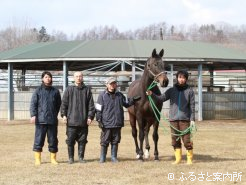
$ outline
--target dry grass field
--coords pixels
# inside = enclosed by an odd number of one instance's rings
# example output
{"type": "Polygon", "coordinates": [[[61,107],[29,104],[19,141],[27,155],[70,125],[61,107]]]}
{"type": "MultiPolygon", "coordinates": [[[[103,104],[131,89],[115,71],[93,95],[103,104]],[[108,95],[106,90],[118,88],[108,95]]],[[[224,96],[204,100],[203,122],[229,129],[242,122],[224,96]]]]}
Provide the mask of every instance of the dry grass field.
{"type": "Polygon", "coordinates": [[[139,185],[148,184],[152,185],[161,184],[240,184],[246,184],[246,120],[216,121],[205,121],[197,123],[198,130],[194,138],[194,165],[185,165],[185,154],[183,154],[183,163],[179,165],[172,165],[173,158],[173,150],[170,144],[171,139],[169,134],[164,134],[162,126],[159,130],[159,150],[160,162],[153,162],[153,143],[151,134],[150,133],[151,148],[151,155],[150,159],[143,162],[136,161],[135,156],[135,148],[131,133],[131,129],[128,122],[122,130],[122,140],[119,146],[119,163],[112,164],[110,160],[110,152],[108,152],[107,161],[105,164],[98,163],[100,150],[99,141],[100,129],[95,125],[90,127],[87,147],[85,157],[88,163],[82,164],[78,163],[76,158],[76,163],[72,165],[67,164],[67,150],[65,142],[65,125],[59,124],[59,145],[58,160],[60,164],[56,166],[49,164],[49,155],[46,142],[42,156],[42,164],[38,167],[34,166],[34,155],[32,150],[34,131],[34,125],[29,124],[27,120],[10,122],[0,121],[0,185],[36,185],[40,184],[45,185],[57,184],[66,185],[80,185],[84,184],[89,185],[139,185]],[[173,174],[172,180],[169,174],[173,174]]]}

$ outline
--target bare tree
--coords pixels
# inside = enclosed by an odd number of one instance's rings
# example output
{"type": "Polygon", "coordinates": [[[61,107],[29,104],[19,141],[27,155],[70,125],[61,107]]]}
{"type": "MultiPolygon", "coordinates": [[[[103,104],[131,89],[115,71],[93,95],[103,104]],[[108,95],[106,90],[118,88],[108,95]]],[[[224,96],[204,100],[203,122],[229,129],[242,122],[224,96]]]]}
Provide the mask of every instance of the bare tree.
{"type": "Polygon", "coordinates": [[[167,25],[164,21],[159,23],[151,24],[147,26],[133,30],[129,30],[124,32],[120,32],[114,25],[110,26],[99,26],[84,30],[80,32],[76,35],[72,35],[69,39],[65,33],[61,31],[55,31],[51,34],[49,34],[43,25],[39,30],[26,25],[21,28],[16,26],[8,27],[4,30],[0,30],[0,51],[2,51],[29,44],[37,42],[57,41],[78,40],[115,40],[119,39],[122,40],[126,39],[131,40],[183,40],[200,41],[220,43],[229,47],[239,48],[245,51],[246,45],[246,25],[241,25],[241,27],[234,26],[226,23],[220,22],[221,23],[202,25],[194,24],[187,27],[183,24],[178,26],[174,25],[167,25]]]}
{"type": "Polygon", "coordinates": [[[26,28],[10,27],[9,27],[4,30],[0,31],[0,51],[2,51],[25,45],[33,43],[37,41],[37,33],[35,29],[26,28]]]}
{"type": "Polygon", "coordinates": [[[68,39],[67,35],[63,32],[61,31],[53,31],[50,37],[50,40],[59,41],[67,41],[68,39]]]}

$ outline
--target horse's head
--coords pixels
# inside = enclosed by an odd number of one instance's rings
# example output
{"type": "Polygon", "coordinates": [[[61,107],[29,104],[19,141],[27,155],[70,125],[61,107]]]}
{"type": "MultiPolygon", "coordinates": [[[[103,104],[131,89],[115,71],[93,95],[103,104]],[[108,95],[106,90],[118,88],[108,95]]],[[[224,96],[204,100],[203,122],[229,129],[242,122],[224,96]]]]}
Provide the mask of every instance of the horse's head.
{"type": "Polygon", "coordinates": [[[164,50],[162,49],[159,54],[156,53],[156,49],[154,49],[152,53],[152,55],[148,60],[145,67],[148,71],[149,78],[150,78],[160,83],[161,87],[167,87],[169,81],[166,74],[165,69],[165,64],[162,58],[164,54],[164,50]]]}

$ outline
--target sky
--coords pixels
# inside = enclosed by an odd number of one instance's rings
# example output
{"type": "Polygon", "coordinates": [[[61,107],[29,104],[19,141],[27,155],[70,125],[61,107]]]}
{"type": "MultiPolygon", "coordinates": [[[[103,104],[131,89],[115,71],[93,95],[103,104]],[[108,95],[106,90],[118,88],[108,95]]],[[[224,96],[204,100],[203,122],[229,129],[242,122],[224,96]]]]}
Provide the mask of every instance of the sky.
{"type": "Polygon", "coordinates": [[[246,24],[246,13],[245,9],[246,5],[246,0],[160,0],[1,0],[0,9],[0,30],[4,29],[10,26],[24,27],[25,26],[34,27],[38,29],[44,26],[48,33],[54,31],[61,31],[69,35],[78,33],[87,29],[102,26],[115,26],[121,32],[132,30],[159,23],[164,21],[168,25],[175,25],[210,24],[214,24],[222,22],[237,26],[246,24]]]}

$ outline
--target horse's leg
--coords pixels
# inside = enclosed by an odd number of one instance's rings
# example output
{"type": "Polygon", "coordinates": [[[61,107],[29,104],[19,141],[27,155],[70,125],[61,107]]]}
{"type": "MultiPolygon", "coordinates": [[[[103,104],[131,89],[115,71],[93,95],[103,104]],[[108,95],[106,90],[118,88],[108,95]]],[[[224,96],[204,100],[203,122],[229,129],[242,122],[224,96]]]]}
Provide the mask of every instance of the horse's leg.
{"type": "Polygon", "coordinates": [[[158,132],[158,127],[159,125],[157,121],[155,121],[153,125],[153,139],[155,147],[154,145],[155,149],[154,150],[154,160],[159,160],[158,151],[158,141],[159,137],[158,132]]]}
{"type": "Polygon", "coordinates": [[[137,132],[136,121],[136,117],[132,115],[129,115],[130,122],[132,130],[132,136],[134,139],[136,150],[137,157],[135,158],[139,158],[139,147],[137,139],[137,132]]]}
{"type": "Polygon", "coordinates": [[[147,122],[145,129],[144,137],[145,143],[145,150],[144,155],[145,159],[148,159],[150,156],[149,152],[150,148],[148,136],[150,128],[150,127],[147,122]]]}
{"type": "Polygon", "coordinates": [[[139,160],[143,161],[143,147],[144,135],[144,131],[146,123],[144,120],[140,119],[139,121],[138,119],[139,133],[139,139],[140,145],[139,156],[139,160]]]}

